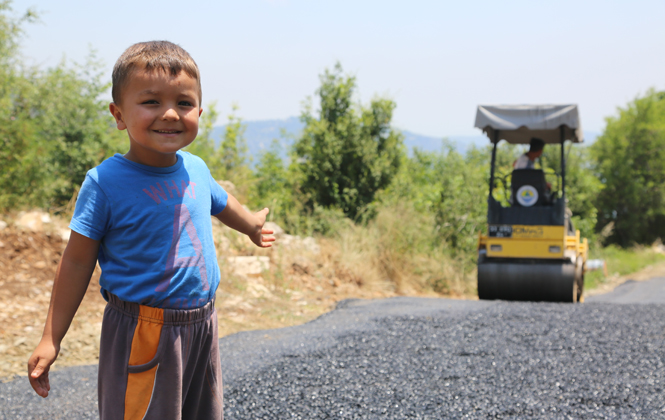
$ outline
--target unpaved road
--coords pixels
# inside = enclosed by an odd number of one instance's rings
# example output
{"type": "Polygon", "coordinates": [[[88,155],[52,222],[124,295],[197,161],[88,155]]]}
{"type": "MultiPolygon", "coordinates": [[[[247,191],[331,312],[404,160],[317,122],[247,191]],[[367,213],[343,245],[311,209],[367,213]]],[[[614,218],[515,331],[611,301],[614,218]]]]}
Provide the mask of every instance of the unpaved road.
{"type": "MultiPolygon", "coordinates": [[[[415,419],[470,418],[597,419],[614,418],[657,419],[665,417],[665,277],[648,281],[623,284],[612,293],[590,297],[584,305],[562,304],[470,301],[418,298],[397,298],[369,301],[344,301],[336,310],[302,326],[236,334],[220,340],[225,386],[225,419],[415,419]]],[[[0,385],[0,419],[96,419],[96,365],[66,369],[52,374],[52,394],[45,401],[33,394],[25,378],[0,385]]]]}

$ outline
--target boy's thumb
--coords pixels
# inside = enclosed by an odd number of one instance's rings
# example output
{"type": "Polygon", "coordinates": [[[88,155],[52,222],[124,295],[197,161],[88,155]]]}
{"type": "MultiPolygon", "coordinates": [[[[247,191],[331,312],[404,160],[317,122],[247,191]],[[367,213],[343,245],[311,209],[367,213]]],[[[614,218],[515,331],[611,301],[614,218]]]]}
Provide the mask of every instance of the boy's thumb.
{"type": "Polygon", "coordinates": [[[46,367],[47,362],[43,359],[39,359],[38,363],[37,364],[33,370],[31,374],[32,377],[35,378],[39,377],[44,371],[46,367]]]}

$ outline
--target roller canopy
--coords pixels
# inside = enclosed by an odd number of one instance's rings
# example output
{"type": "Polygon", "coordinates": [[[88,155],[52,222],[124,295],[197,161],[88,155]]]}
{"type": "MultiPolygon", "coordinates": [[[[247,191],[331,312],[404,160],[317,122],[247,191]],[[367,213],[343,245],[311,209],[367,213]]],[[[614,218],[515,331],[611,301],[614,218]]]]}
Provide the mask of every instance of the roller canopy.
{"type": "Polygon", "coordinates": [[[577,143],[583,142],[583,135],[577,105],[571,104],[569,105],[482,105],[478,106],[475,123],[475,127],[481,129],[493,142],[497,131],[499,135],[498,140],[502,139],[512,144],[529,144],[531,137],[537,137],[549,144],[561,144],[561,131],[559,127],[563,126],[564,139],[577,143]]]}

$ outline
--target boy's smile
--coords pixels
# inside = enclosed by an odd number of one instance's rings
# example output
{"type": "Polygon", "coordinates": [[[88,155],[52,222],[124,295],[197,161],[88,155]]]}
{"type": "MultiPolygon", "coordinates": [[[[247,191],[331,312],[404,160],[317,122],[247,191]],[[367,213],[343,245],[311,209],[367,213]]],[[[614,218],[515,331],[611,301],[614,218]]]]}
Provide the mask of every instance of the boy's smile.
{"type": "Polygon", "coordinates": [[[111,103],[109,108],[116,121],[119,130],[127,129],[130,142],[130,151],[125,155],[127,159],[150,166],[165,167],[174,165],[176,161],[175,153],[193,142],[198,132],[198,120],[202,111],[198,91],[198,85],[195,79],[183,72],[173,76],[160,70],[152,71],[137,70],[131,76],[127,84],[122,90],[120,103],[111,103]]]}

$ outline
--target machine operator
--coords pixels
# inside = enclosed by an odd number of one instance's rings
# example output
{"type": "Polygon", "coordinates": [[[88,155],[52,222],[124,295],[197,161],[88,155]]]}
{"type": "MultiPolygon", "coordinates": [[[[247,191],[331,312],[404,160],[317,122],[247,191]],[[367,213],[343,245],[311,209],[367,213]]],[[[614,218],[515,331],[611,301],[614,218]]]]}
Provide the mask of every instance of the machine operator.
{"type": "Polygon", "coordinates": [[[542,139],[536,138],[532,138],[530,141],[530,147],[529,151],[521,155],[513,164],[513,169],[535,169],[535,160],[542,155],[545,143],[542,139]]]}

